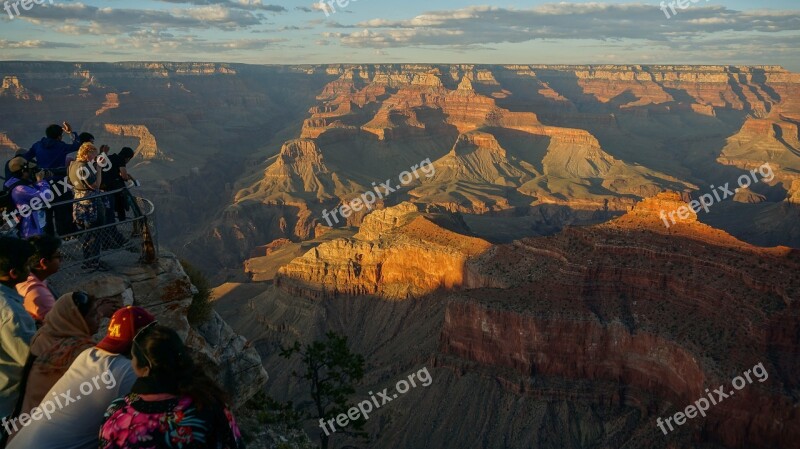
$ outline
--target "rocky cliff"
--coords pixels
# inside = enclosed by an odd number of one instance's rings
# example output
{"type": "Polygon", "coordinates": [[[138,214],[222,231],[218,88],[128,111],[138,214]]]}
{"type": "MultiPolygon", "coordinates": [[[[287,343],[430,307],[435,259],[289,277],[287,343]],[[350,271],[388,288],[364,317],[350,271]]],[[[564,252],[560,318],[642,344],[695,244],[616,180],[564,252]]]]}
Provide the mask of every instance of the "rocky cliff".
{"type": "Polygon", "coordinates": [[[370,214],[361,227],[359,233],[350,239],[337,239],[320,245],[280,268],[275,281],[276,286],[294,295],[321,299],[339,296],[373,295],[389,299],[405,299],[423,296],[439,289],[458,289],[466,284],[466,262],[469,257],[489,248],[490,244],[480,239],[467,237],[443,228],[416,211],[416,207],[408,202],[395,207],[370,214]]]}
{"type": "Polygon", "coordinates": [[[105,131],[112,134],[123,137],[132,137],[139,140],[138,144],[135,149],[136,155],[144,159],[167,158],[159,149],[155,138],[145,125],[133,125],[105,124],[105,131]]]}
{"type": "MultiPolygon", "coordinates": [[[[601,225],[568,228],[558,234],[495,245],[472,237],[459,214],[428,213],[409,203],[370,213],[355,236],[323,243],[280,267],[273,287],[226,286],[220,302],[230,301],[224,314],[265,342],[264,348],[312,337],[331,328],[349,336],[354,346],[369,355],[368,388],[380,388],[420,363],[431,368],[435,382],[430,388],[416,392],[413,400],[392,405],[391,419],[368,423],[378,446],[424,447],[430,437],[443,447],[463,447],[478,437],[486,448],[503,440],[506,447],[577,448],[585,447],[720,448],[790,448],[800,435],[796,403],[800,386],[794,374],[800,369],[800,305],[800,254],[796,249],[755,247],[703,223],[692,213],[667,229],[659,213],[687,206],[689,194],[666,192],[637,203],[627,214],[601,225]],[[655,420],[671,416],[723,384],[729,392],[732,379],[761,362],[769,376],[764,382],[754,381],[665,438],[655,420]],[[488,430],[479,423],[489,420],[501,430],[488,430]],[[432,429],[424,437],[407,429],[432,429]],[[247,317],[235,318],[246,305],[247,317]]],[[[281,386],[291,368],[265,348],[265,363],[281,370],[270,391],[282,398],[298,399],[281,386]]]]}
{"type": "Polygon", "coordinates": [[[75,276],[66,273],[59,274],[54,281],[61,292],[83,290],[99,298],[106,298],[117,301],[120,307],[124,305],[135,305],[145,308],[155,315],[159,323],[176,330],[193,352],[196,360],[209,370],[230,395],[235,407],[240,407],[260,390],[268,379],[259,355],[242,336],[237,334],[214,311],[208,321],[192,327],[187,320],[187,313],[194,291],[189,278],[174,255],[162,252],[158,261],[151,266],[128,262],[126,258],[107,257],[113,269],[107,273],[75,276]]]}
{"type": "Polygon", "coordinates": [[[654,426],[655,417],[666,417],[703,396],[706,388],[730,384],[732,377],[762,362],[770,375],[764,384],[755,383],[710,410],[706,419],[691,424],[690,434],[734,448],[763,448],[790,447],[800,436],[800,424],[794,400],[800,387],[793,373],[800,368],[800,344],[795,335],[800,326],[800,276],[800,253],[790,248],[756,248],[694,220],[686,220],[667,229],[660,221],[658,212],[681,204],[679,196],[666,194],[643,202],[627,215],[603,225],[586,228],[572,228],[552,237],[524,240],[490,251],[470,263],[470,270],[506,284],[502,294],[492,289],[477,289],[453,299],[447,306],[441,338],[441,351],[488,365],[509,368],[531,376],[562,377],[618,382],[627,392],[614,400],[640,408],[646,424],[654,426]]]}

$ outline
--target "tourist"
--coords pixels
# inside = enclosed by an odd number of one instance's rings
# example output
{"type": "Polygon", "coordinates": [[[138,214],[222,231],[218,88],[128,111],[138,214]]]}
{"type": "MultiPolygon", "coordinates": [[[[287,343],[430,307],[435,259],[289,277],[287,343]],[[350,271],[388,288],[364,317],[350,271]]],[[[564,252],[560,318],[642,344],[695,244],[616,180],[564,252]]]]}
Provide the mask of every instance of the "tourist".
{"type": "Polygon", "coordinates": [[[129,393],[137,377],[131,365],[130,352],[134,336],[143,328],[154,321],[153,316],[141,307],[126,307],[115,312],[108,327],[108,333],[101,342],[79,354],[66,372],[44,396],[40,408],[59,400],[59,404],[47,419],[29,420],[26,426],[15,420],[11,424],[21,429],[9,443],[6,449],[98,449],[98,430],[103,422],[103,413],[112,401],[129,393]],[[71,397],[71,402],[65,397],[71,397]]]}
{"type": "Polygon", "coordinates": [[[62,258],[60,251],[61,239],[46,235],[40,235],[30,239],[35,251],[27,280],[16,286],[17,291],[24,299],[24,307],[37,323],[37,327],[41,327],[45,317],[53,307],[56,301],[56,294],[47,282],[48,278],[59,271],[62,258]]]}
{"type": "Polygon", "coordinates": [[[68,369],[74,360],[85,350],[94,346],[93,335],[98,332],[100,320],[112,315],[115,301],[99,300],[84,292],[71,292],[59,298],[45,320],[43,327],[37,331],[31,342],[31,369],[28,375],[21,411],[27,413],[40,404],[48,392],[68,369]]]}
{"type": "Polygon", "coordinates": [[[9,215],[15,220],[19,220],[18,228],[21,236],[25,238],[43,234],[46,226],[46,213],[48,201],[55,198],[46,179],[47,171],[37,171],[37,165],[26,160],[22,157],[15,157],[9,163],[9,169],[12,175],[4,184],[4,188],[11,192],[11,198],[16,209],[9,215]]]}
{"type": "MultiPolygon", "coordinates": [[[[5,163],[4,172],[4,180],[9,180],[12,176],[12,174],[9,166],[11,161],[13,158],[12,158],[5,163]]],[[[20,149],[15,152],[14,158],[18,157],[21,157],[25,155],[27,151],[23,149],[20,149]]]]}
{"type": "Polygon", "coordinates": [[[106,413],[106,420],[100,431],[100,449],[175,449],[184,447],[218,449],[234,449],[242,447],[239,430],[233,416],[225,404],[225,395],[207,375],[194,363],[189,350],[175,331],[165,326],[154,325],[144,329],[134,339],[132,350],[133,369],[138,377],[129,395],[113,402],[106,413]]]}
{"type": "MultiPolygon", "coordinates": [[[[24,367],[28,357],[31,339],[36,331],[35,322],[24,309],[22,297],[15,291],[15,286],[27,278],[29,258],[34,254],[33,247],[26,241],[11,237],[0,237],[0,419],[5,419],[13,414],[20,395],[24,367]]],[[[5,430],[0,430],[0,448],[7,437],[5,430]]]]}
{"type": "MultiPolygon", "coordinates": [[[[46,180],[56,182],[66,176],[66,159],[68,154],[76,152],[82,144],[77,133],[73,131],[69,123],[64,122],[62,126],[55,124],[48,126],[45,132],[46,136],[36,143],[23,156],[29,161],[35,159],[39,167],[49,170],[52,174],[46,180]],[[66,131],[72,138],[72,144],[63,143],[63,135],[66,131]]],[[[76,230],[70,216],[70,205],[60,205],[46,210],[47,220],[46,232],[51,235],[66,235],[76,230]]],[[[55,203],[72,200],[72,193],[68,190],[64,192],[56,192],[55,203]]]]}
{"type": "Polygon", "coordinates": [[[69,123],[64,122],[62,126],[54,124],[47,127],[45,132],[46,136],[32,146],[30,150],[23,156],[29,161],[35,159],[40,167],[47,169],[61,169],[65,168],[65,160],[67,155],[78,150],[82,144],[77,133],[73,131],[69,123]],[[63,135],[65,132],[71,135],[72,139],[72,144],[67,144],[63,142],[63,135]]]}
{"type": "MultiPolygon", "coordinates": [[[[111,191],[124,188],[126,181],[133,180],[133,178],[127,171],[127,165],[132,159],[134,155],[134,150],[129,147],[124,147],[118,153],[109,155],[108,160],[110,167],[104,174],[103,178],[104,188],[105,191],[111,191]]],[[[123,222],[126,218],[126,210],[128,209],[126,192],[120,192],[112,196],[112,210],[110,214],[107,214],[107,222],[113,222],[113,212],[116,212],[116,219],[123,222]]]]}
{"type": "MultiPolygon", "coordinates": [[[[133,150],[128,147],[123,148],[119,153],[108,155],[109,148],[107,145],[102,145],[97,163],[103,168],[103,173],[101,189],[104,193],[125,188],[125,181],[132,178],[127,174],[125,166],[133,155],[133,150]]],[[[105,223],[109,224],[118,221],[124,221],[127,204],[126,192],[121,191],[104,197],[106,207],[105,211],[105,223]]],[[[107,228],[108,238],[104,240],[103,249],[121,248],[128,240],[120,233],[116,227],[107,228]]]]}
{"type": "Polygon", "coordinates": [[[99,260],[101,248],[100,236],[98,231],[89,231],[103,224],[105,211],[102,199],[97,197],[102,179],[102,172],[97,168],[96,161],[98,151],[94,145],[87,142],[82,145],[78,152],[76,160],[68,167],[69,180],[73,187],[75,199],[83,199],[73,204],[73,221],[81,229],[87,231],[83,238],[83,256],[85,261],[81,268],[93,270],[108,270],[108,265],[99,260]]]}

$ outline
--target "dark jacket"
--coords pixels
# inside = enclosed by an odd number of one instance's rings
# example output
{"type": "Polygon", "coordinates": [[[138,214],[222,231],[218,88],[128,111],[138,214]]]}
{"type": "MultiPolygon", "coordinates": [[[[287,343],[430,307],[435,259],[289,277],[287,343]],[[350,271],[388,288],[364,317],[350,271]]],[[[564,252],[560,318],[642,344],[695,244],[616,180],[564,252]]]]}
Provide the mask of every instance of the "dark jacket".
{"type": "Polygon", "coordinates": [[[75,152],[80,148],[81,144],[77,137],[77,133],[73,132],[73,144],[67,144],[62,141],[45,137],[33,145],[30,150],[22,156],[27,160],[36,159],[38,167],[45,169],[63,168],[66,164],[66,156],[70,153],[75,152]]]}

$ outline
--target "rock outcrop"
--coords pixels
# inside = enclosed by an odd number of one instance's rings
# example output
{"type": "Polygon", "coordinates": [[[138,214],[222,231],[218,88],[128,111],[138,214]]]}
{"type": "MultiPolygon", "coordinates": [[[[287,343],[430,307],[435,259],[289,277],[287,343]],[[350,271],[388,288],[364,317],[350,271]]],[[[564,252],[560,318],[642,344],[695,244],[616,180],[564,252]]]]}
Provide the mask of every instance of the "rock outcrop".
{"type": "Polygon", "coordinates": [[[729,385],[733,377],[762,362],[770,377],[765,383],[754,382],[710,410],[706,419],[691,424],[691,432],[732,448],[764,448],[787,447],[800,438],[800,423],[793,400],[800,386],[793,374],[800,366],[800,344],[795,335],[800,326],[800,252],[787,248],[757,248],[694,220],[685,220],[666,229],[657,212],[686,204],[675,194],[665,194],[642,202],[628,214],[606,224],[585,228],[571,228],[553,237],[527,239],[492,249],[471,262],[469,270],[506,285],[501,295],[494,289],[476,289],[453,297],[447,308],[441,339],[441,351],[463,358],[539,377],[563,377],[615,382],[625,386],[625,394],[608,399],[640,408],[647,422],[672,414],[701,397],[709,386],[729,385]],[[781,353],[788,356],[774,358],[768,355],[781,353]]]}
{"type": "Polygon", "coordinates": [[[176,330],[193,352],[197,361],[207,368],[219,383],[230,394],[234,407],[240,407],[263,387],[268,378],[257,352],[244,338],[238,335],[214,311],[209,320],[194,327],[188,323],[187,314],[194,293],[192,284],[175,256],[162,252],[156,264],[147,266],[111,257],[107,258],[113,269],[106,273],[95,273],[78,277],[59,275],[55,281],[59,290],[65,292],[83,290],[99,298],[109,298],[118,301],[119,305],[135,305],[145,308],[155,315],[159,323],[176,330]]]}
{"type": "Polygon", "coordinates": [[[148,129],[147,126],[140,125],[105,124],[104,128],[106,132],[123,137],[132,137],[139,140],[137,147],[135,148],[136,156],[140,157],[146,160],[153,159],[166,159],[166,156],[159,150],[155,137],[148,129]]]}
{"type": "Polygon", "coordinates": [[[467,284],[466,262],[469,258],[489,248],[490,244],[480,239],[467,237],[440,227],[429,218],[417,212],[415,207],[408,202],[395,207],[369,215],[362,225],[360,232],[350,239],[337,239],[320,245],[280,268],[275,282],[278,287],[294,295],[320,299],[344,295],[374,295],[390,299],[404,299],[423,296],[439,289],[457,289],[467,284]]]}

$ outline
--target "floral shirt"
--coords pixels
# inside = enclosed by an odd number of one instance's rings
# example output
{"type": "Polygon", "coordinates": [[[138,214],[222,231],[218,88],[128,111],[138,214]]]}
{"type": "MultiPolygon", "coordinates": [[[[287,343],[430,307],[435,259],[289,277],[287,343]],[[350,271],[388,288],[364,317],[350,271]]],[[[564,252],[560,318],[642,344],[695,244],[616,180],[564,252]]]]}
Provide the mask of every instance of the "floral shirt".
{"type": "Polygon", "coordinates": [[[208,406],[202,409],[198,409],[190,397],[179,397],[157,401],[145,401],[136,394],[129,394],[128,396],[115,400],[109,407],[105,415],[105,422],[100,431],[100,449],[244,449],[240,432],[233,416],[227,408],[220,409],[208,406]]]}

